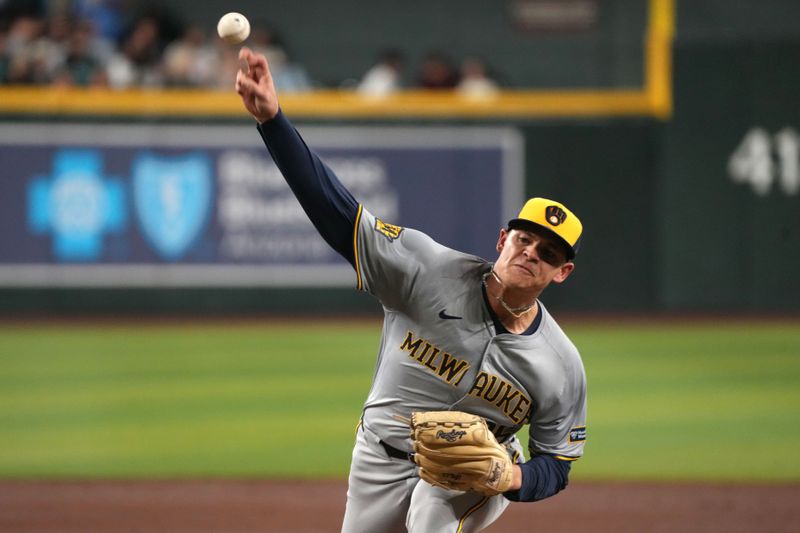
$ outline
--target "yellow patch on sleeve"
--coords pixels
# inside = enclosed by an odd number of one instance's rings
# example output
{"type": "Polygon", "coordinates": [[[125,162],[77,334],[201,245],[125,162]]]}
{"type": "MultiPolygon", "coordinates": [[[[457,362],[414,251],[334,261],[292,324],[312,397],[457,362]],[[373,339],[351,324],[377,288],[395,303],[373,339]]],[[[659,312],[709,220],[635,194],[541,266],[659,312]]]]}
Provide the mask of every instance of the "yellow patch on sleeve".
{"type": "Polygon", "coordinates": [[[402,227],[384,222],[376,217],[375,227],[374,229],[385,236],[390,240],[388,241],[393,241],[399,237],[403,229],[402,227]]]}

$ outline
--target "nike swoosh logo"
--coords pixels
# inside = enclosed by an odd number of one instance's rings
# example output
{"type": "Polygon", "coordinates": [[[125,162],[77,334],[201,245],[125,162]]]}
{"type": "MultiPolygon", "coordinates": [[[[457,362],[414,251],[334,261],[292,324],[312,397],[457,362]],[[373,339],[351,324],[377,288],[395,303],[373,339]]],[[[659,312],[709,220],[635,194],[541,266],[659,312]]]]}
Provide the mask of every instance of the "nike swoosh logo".
{"type": "Polygon", "coordinates": [[[464,317],[448,315],[446,312],[446,309],[444,309],[439,312],[439,318],[444,319],[461,319],[464,317]]]}

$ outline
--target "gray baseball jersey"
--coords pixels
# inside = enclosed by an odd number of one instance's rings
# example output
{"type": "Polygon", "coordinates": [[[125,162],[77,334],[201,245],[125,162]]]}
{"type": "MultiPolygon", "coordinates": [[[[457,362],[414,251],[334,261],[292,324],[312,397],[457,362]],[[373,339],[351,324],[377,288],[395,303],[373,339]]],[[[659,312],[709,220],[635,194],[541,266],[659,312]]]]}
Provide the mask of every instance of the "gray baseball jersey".
{"type": "Polygon", "coordinates": [[[543,306],[540,327],[532,335],[496,334],[494,323],[485,303],[481,279],[492,267],[485,260],[444,247],[421,232],[384,223],[363,208],[359,212],[354,236],[358,285],[378,298],[384,307],[385,317],[380,348],[372,387],[364,407],[363,420],[365,427],[390,445],[403,450],[410,450],[408,425],[401,420],[415,411],[461,410],[485,417],[500,441],[507,439],[528,422],[530,426],[529,450],[534,454],[550,454],[567,461],[582,456],[585,438],[586,394],[585,374],[578,351],[543,306]]]}
{"type": "Polygon", "coordinates": [[[419,232],[383,223],[361,207],[330,170],[310,150],[281,112],[273,119],[258,126],[265,144],[317,229],[326,241],[356,268],[359,288],[373,293],[385,307],[385,324],[373,384],[363,411],[363,423],[356,435],[348,483],[347,500],[342,533],[368,533],[453,531],[472,533],[482,530],[498,518],[512,500],[533,501],[554,494],[566,484],[569,464],[551,458],[574,459],[581,455],[585,436],[585,377],[578,353],[542,306],[532,335],[507,334],[488,306],[481,281],[492,266],[484,260],[445,248],[419,232]],[[485,417],[514,462],[523,462],[521,446],[514,433],[526,423],[531,425],[530,451],[541,455],[520,465],[523,489],[489,497],[474,491],[452,491],[420,481],[417,465],[401,450],[411,451],[407,419],[413,411],[463,410],[485,417]]]}

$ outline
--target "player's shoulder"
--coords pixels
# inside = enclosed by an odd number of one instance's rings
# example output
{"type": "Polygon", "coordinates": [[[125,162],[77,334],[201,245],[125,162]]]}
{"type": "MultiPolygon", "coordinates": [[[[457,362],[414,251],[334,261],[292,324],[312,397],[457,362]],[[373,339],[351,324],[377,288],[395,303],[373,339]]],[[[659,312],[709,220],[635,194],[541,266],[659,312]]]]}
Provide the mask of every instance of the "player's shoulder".
{"type": "Polygon", "coordinates": [[[384,220],[370,213],[366,208],[362,208],[359,222],[362,232],[369,239],[384,246],[396,246],[403,249],[403,253],[410,253],[414,255],[406,259],[414,259],[442,269],[442,274],[459,275],[460,272],[476,268],[478,264],[485,264],[484,260],[475,256],[450,248],[438,242],[427,234],[419,230],[398,225],[384,220]]]}
{"type": "Polygon", "coordinates": [[[555,319],[549,312],[543,304],[539,301],[542,311],[541,329],[540,334],[545,338],[547,343],[553,350],[564,362],[582,369],[583,366],[579,350],[555,319]]]}
{"type": "Polygon", "coordinates": [[[537,360],[536,370],[537,382],[535,383],[537,392],[537,400],[541,406],[561,404],[565,401],[584,397],[586,389],[586,375],[583,363],[578,349],[552,316],[543,307],[543,315],[538,338],[540,342],[539,347],[546,346],[537,360]]]}

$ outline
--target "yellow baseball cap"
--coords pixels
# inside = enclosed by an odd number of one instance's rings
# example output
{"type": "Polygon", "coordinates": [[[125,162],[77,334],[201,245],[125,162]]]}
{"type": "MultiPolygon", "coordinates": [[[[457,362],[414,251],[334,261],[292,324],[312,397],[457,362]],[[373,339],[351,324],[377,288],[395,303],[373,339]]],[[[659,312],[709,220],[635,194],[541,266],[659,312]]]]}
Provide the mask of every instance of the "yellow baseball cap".
{"type": "Polygon", "coordinates": [[[552,234],[566,245],[568,259],[573,259],[578,251],[583,227],[579,218],[560,202],[540,197],[528,199],[517,217],[508,222],[509,229],[523,229],[531,224],[544,229],[552,234]]]}

